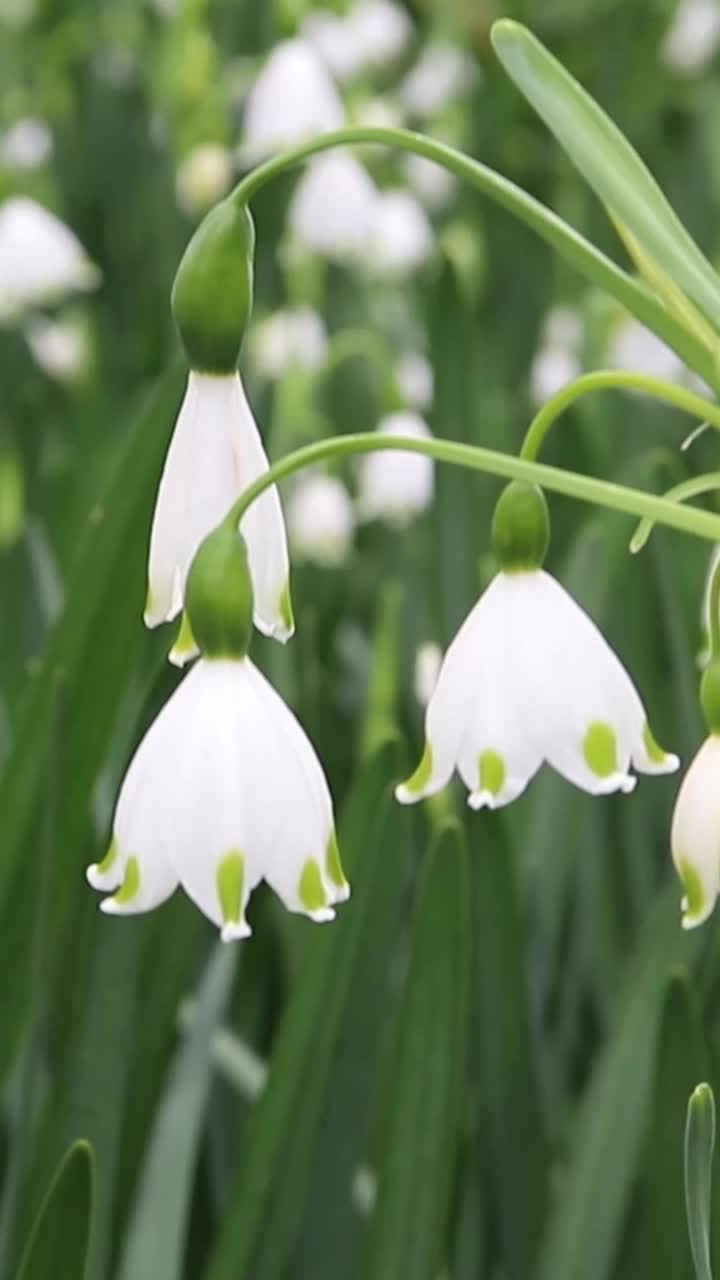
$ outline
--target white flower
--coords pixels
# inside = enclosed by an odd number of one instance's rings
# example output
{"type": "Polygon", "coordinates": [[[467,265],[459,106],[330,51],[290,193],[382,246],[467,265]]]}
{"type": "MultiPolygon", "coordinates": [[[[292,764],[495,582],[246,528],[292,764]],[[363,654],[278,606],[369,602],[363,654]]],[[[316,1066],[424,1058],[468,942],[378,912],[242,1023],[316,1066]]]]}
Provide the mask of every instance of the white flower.
{"type": "MultiPolygon", "coordinates": [[[[431,459],[416,453],[390,450],[367,453],[360,464],[359,477],[358,511],[362,519],[367,520],[378,518],[403,523],[427,508],[432,502],[434,490],[434,467],[431,459]]],[[[377,433],[389,436],[405,436],[417,439],[432,439],[432,434],[426,423],[415,412],[399,411],[385,417],[377,427],[377,433]]]]}
{"type": "Polygon", "coordinates": [[[289,211],[289,224],[292,233],[305,249],[342,261],[359,258],[366,253],[378,193],[374,183],[363,165],[350,152],[332,151],[313,160],[304,171],[294,192],[289,211]]]}
{"type": "Polygon", "coordinates": [[[219,143],[208,142],[194,146],[184,158],[176,173],[175,186],[179,205],[189,214],[204,213],[226,194],[231,184],[233,176],[233,158],[228,148],[219,143]]]}
{"type": "Polygon", "coordinates": [[[685,890],[682,906],[683,915],[682,924],[687,929],[702,924],[712,911],[720,889],[720,807],[718,803],[718,788],[720,784],[720,736],[714,732],[705,740],[688,768],[677,797],[671,826],[671,846],[673,859],[685,890]]]}
{"type": "Polygon", "coordinates": [[[582,367],[578,358],[572,350],[562,346],[543,346],[536,352],[530,368],[529,387],[530,398],[535,405],[542,405],[561,389],[580,375],[582,367]]]}
{"type": "Polygon", "coordinates": [[[246,161],[253,163],[274,151],[300,142],[312,136],[340,128],[345,122],[345,113],[337,88],[324,65],[310,44],[298,37],[280,43],[274,47],[251,88],[245,105],[243,135],[243,151],[246,161]]]}
{"type": "Polygon", "coordinates": [[[580,348],[583,337],[583,320],[577,308],[571,305],[557,304],[550,307],[544,315],[542,325],[542,339],[543,345],[564,347],[576,352],[580,348]]]}
{"type": "Polygon", "coordinates": [[[611,367],[623,370],[640,372],[652,376],[669,380],[678,380],[685,371],[685,366],[677,354],[651,331],[632,317],[621,321],[612,335],[607,355],[608,363],[611,367]]]}
{"type": "Polygon", "coordinates": [[[42,167],[49,158],[52,150],[52,135],[46,122],[36,117],[26,117],[18,120],[7,130],[0,141],[0,160],[9,168],[18,171],[32,171],[42,167]]]}
{"type": "Polygon", "coordinates": [[[425,356],[416,352],[405,352],[398,358],[395,368],[395,378],[402,395],[411,408],[425,412],[431,407],[434,395],[434,375],[432,366],[425,356]]]}
{"type": "Polygon", "coordinates": [[[394,61],[404,50],[412,32],[412,24],[406,11],[391,0],[357,0],[345,14],[340,15],[324,9],[313,11],[302,20],[301,36],[311,43],[332,73],[341,81],[353,79],[363,72],[380,68],[394,61]]]}
{"type": "MultiPolygon", "coordinates": [[[[268,459],[238,374],[215,376],[191,372],[161,477],[151,533],[145,622],[151,627],[174,618],[182,608],[187,571],[201,540],[222,520],[245,488],[268,468],[268,459]]],[[[273,485],[255,501],[239,525],[246,540],[255,602],[254,623],[263,633],[285,641],[293,631],[288,589],[289,567],[283,518],[277,491],[273,485]]]]}
{"type": "Polygon", "coordinates": [[[87,330],[82,323],[69,319],[50,320],[37,317],[28,323],[25,334],[29,346],[36,363],[50,376],[62,381],[71,381],[80,376],[88,367],[90,355],[87,330]]]}
{"type": "Polygon", "coordinates": [[[93,289],[99,281],[99,272],[88,258],[79,241],[72,231],[54,215],[31,199],[22,196],[11,198],[0,204],[0,315],[10,315],[24,307],[44,301],[74,290],[93,289]]]}
{"type": "Polygon", "coordinates": [[[311,44],[332,74],[342,83],[357,76],[362,68],[362,52],[352,37],[346,15],[340,15],[324,9],[319,9],[311,12],[304,17],[300,30],[301,37],[311,44]]]}
{"type": "Polygon", "coordinates": [[[432,697],[437,681],[442,661],[442,652],[439,646],[431,641],[420,645],[416,653],[414,673],[414,690],[417,701],[422,707],[426,707],[432,697]]]}
{"type": "Polygon", "coordinates": [[[321,368],[327,356],[328,339],[324,320],[318,312],[307,306],[300,306],[276,311],[256,326],[252,340],[252,352],[256,368],[265,378],[278,378],[295,366],[314,372],[321,368]]]}
{"type": "Polygon", "coordinates": [[[712,59],[720,44],[720,5],[717,0],[681,0],[675,10],[671,24],[662,42],[660,53],[662,61],[674,70],[682,72],[692,72],[700,70],[712,59]]]}
{"type": "Polygon", "coordinates": [[[663,773],[677,769],[678,758],[664,753],[653,740],[641,701],[626,671],[591,620],[556,581],[542,570],[499,572],[475,606],[447,650],[427,712],[425,754],[414,776],[397,788],[398,800],[407,804],[443,789],[456,768],[470,791],[468,801],[472,808],[503,806],[519,796],[545,760],[576,786],[595,794],[633,790],[636,780],[628,771],[630,763],[640,772],[663,773]]]}
{"type": "Polygon", "coordinates": [[[424,263],[431,254],[433,246],[433,234],[431,225],[424,210],[412,193],[401,189],[388,189],[378,192],[373,204],[367,250],[370,268],[381,273],[398,274],[409,273],[424,263]]]}
{"type": "Polygon", "coordinates": [[[263,878],[291,911],[304,913],[319,923],[334,919],[333,905],[349,897],[349,887],[341,869],[334,832],[332,804],[323,770],[306,735],[287,706],[250,660],[200,659],[173,694],[138,747],[123,782],[115,812],[112,844],[104,861],[88,868],[87,877],[93,888],[115,894],[100,904],[108,914],[133,914],[150,910],[170,896],[179,883],[204,914],[220,928],[223,941],[246,937],[251,931],[244,914],[249,895],[263,878]]]}
{"type": "Polygon", "coordinates": [[[452,198],[457,188],[457,178],[443,166],[418,155],[410,154],[403,157],[402,164],[409,182],[416,194],[431,211],[442,209],[452,198]]]}
{"type": "Polygon", "coordinates": [[[375,97],[363,99],[353,105],[352,120],[353,125],[361,125],[375,127],[395,128],[403,126],[403,116],[398,104],[386,97],[375,96],[375,97]]]}
{"type": "Polygon", "coordinates": [[[409,113],[418,116],[431,116],[468,91],[478,78],[478,66],[461,47],[446,41],[430,41],[425,48],[413,68],[407,73],[400,87],[400,97],[409,113]]]}
{"type": "Polygon", "coordinates": [[[298,555],[325,565],[338,565],[345,559],[352,542],[355,526],[354,509],[347,490],[340,480],[324,474],[306,474],[297,481],[287,504],[287,521],[291,546],[298,555]]]}

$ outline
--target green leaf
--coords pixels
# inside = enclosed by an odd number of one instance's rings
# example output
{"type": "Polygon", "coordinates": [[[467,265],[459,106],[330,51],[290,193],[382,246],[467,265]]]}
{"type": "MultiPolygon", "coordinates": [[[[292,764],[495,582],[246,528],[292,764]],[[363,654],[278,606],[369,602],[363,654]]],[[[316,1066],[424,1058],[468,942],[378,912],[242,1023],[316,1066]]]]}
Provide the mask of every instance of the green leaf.
{"type": "Polygon", "coordinates": [[[619,218],[644,253],[657,262],[714,323],[720,328],[720,280],[665,198],[650,172],[615,124],[579,84],[524,26],[504,18],[492,27],[492,45],[505,70],[543,120],[612,215],[619,218]]]}
{"type": "Polygon", "coordinates": [[[52,1180],[33,1227],[15,1280],[83,1280],[88,1252],[91,1218],[93,1175],[93,1159],[91,1147],[84,1141],[73,1143],[62,1159],[52,1180]]]}
{"type": "Polygon", "coordinates": [[[710,1210],[712,1175],[712,1162],[715,1138],[715,1108],[713,1091],[707,1083],[697,1085],[691,1096],[688,1104],[685,1140],[685,1180],[688,1227],[697,1280],[712,1280],[709,1240],[710,1234],[710,1210]]]}

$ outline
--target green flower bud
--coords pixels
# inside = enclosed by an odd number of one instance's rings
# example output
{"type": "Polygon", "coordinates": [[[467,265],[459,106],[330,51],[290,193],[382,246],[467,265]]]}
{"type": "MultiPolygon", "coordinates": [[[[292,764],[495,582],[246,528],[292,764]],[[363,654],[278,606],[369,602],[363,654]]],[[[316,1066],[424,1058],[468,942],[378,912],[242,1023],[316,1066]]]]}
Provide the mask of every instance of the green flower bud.
{"type": "Polygon", "coordinates": [[[709,731],[714,734],[720,733],[720,657],[713,656],[703,674],[700,686],[700,703],[709,731]]]}
{"type": "Polygon", "coordinates": [[[550,530],[549,514],[544,493],[538,486],[524,482],[517,481],[509,484],[502,493],[494,511],[491,530],[492,544],[501,569],[507,572],[515,572],[539,569],[543,564],[549,544],[550,530]]]}
{"type": "Polygon", "coordinates": [[[253,594],[245,541],[240,533],[227,525],[222,525],[202,541],[190,567],[185,594],[185,611],[193,635],[202,655],[207,658],[244,658],[248,650],[252,630],[253,610],[253,594]]]}
{"type": "Polygon", "coordinates": [[[171,297],[172,312],[191,368],[198,372],[223,375],[233,372],[237,365],[244,335],[252,308],[253,286],[254,226],[247,206],[237,206],[230,197],[218,204],[205,216],[186,249],[176,274],[171,297]]]}

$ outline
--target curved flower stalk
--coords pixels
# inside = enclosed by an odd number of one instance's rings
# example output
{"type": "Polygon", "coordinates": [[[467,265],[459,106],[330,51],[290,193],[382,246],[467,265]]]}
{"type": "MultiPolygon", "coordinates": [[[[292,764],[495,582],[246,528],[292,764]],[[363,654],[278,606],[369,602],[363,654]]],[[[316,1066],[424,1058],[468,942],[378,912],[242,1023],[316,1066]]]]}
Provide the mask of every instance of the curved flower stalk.
{"type": "Polygon", "coordinates": [[[577,786],[593,794],[633,791],[636,780],[629,772],[630,765],[642,773],[667,773],[679,767],[678,759],[659,748],[649,728],[644,708],[627,672],[590,619],[555,580],[541,568],[550,535],[545,503],[540,490],[511,484],[499,501],[493,523],[493,542],[502,568],[471,612],[446,653],[426,715],[426,744],[422,761],[411,778],[396,789],[401,803],[412,803],[443,789],[456,769],[469,789],[469,806],[497,808],[519,797],[544,761],[577,786]]]}

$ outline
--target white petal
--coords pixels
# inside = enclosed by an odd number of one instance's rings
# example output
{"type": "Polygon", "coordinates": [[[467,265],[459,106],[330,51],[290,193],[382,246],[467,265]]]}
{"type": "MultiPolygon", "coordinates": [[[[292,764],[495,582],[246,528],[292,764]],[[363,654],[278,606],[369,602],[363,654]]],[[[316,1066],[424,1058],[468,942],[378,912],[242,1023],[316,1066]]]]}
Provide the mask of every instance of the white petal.
{"type": "Polygon", "coordinates": [[[287,505],[288,530],[294,554],[327,566],[340,565],[346,558],[351,547],[355,526],[355,513],[348,491],[340,480],[330,475],[305,473],[298,478],[291,492],[287,505]]]}
{"type": "Polygon", "coordinates": [[[343,261],[365,254],[378,194],[374,182],[360,161],[350,153],[333,151],[312,160],[299,180],[292,199],[288,215],[291,231],[303,247],[310,251],[343,261]]]}
{"type": "Polygon", "coordinates": [[[691,763],[678,793],[672,822],[671,837],[672,856],[687,893],[683,901],[683,927],[690,928],[702,923],[712,912],[720,887],[720,806],[717,801],[720,782],[720,738],[714,734],[706,740],[691,763]]]}
{"type": "MultiPolygon", "coordinates": [[[[359,466],[358,512],[363,520],[381,518],[403,523],[425,510],[432,502],[434,491],[434,463],[429,457],[407,451],[384,450],[366,454],[359,466]]],[[[422,418],[413,411],[398,411],[383,418],[376,429],[379,435],[406,437],[422,440],[432,439],[432,433],[422,418]]]]}
{"type": "Polygon", "coordinates": [[[433,234],[432,227],[423,207],[411,192],[401,189],[386,189],[378,192],[373,206],[368,245],[369,263],[373,270],[383,273],[398,274],[409,273],[423,264],[431,254],[433,246],[433,234]]]}
{"type": "Polygon", "coordinates": [[[275,45],[257,77],[248,95],[245,108],[243,136],[245,161],[253,163],[276,149],[290,146],[308,137],[342,127],[345,121],[345,113],[339,93],[326,68],[310,44],[298,37],[275,45]]]}
{"type": "Polygon", "coordinates": [[[16,195],[0,203],[0,315],[73,290],[93,289],[99,282],[100,274],[90,261],[75,234],[52,213],[28,197],[16,195]]]}

